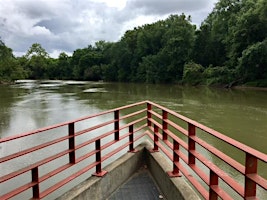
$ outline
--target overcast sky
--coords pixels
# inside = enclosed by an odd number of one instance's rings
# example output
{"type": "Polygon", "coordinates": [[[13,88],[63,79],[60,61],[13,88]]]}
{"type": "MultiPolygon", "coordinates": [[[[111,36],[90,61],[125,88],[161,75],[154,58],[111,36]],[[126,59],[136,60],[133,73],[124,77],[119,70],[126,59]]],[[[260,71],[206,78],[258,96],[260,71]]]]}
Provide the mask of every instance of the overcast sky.
{"type": "Polygon", "coordinates": [[[100,40],[111,41],[118,41],[125,31],[144,24],[154,22],[160,19],[165,19],[171,14],[179,14],[184,13],[192,16],[192,23],[199,25],[213,9],[214,5],[218,0],[0,0],[0,35],[1,39],[8,47],[12,48],[15,56],[23,55],[30,48],[33,43],[40,43],[52,57],[57,57],[60,52],[65,52],[71,55],[77,48],[83,48],[100,40]]]}

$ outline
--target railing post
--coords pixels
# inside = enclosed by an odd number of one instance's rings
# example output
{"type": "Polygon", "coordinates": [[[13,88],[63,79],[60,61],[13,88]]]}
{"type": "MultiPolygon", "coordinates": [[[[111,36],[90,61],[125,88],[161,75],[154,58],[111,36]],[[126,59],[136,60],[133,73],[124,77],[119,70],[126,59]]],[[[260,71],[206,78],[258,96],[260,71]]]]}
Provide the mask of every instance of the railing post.
{"type": "Polygon", "coordinates": [[[257,186],[255,182],[249,178],[248,177],[247,175],[252,174],[256,174],[257,172],[257,158],[251,154],[247,153],[246,153],[245,170],[245,199],[251,197],[256,197],[256,186],[257,186]]]}
{"type": "Polygon", "coordinates": [[[158,142],[159,140],[158,135],[159,131],[157,130],[159,129],[154,123],[154,148],[150,151],[151,153],[160,151],[158,149],[158,142]]]}
{"type": "Polygon", "coordinates": [[[190,152],[195,150],[195,141],[191,139],[190,135],[191,136],[195,136],[196,132],[196,128],[193,124],[189,123],[188,124],[188,149],[189,147],[188,151],[188,155],[189,159],[188,160],[189,164],[188,162],[189,166],[191,164],[195,164],[195,156],[191,153],[193,152],[190,152]]]}
{"type": "Polygon", "coordinates": [[[115,133],[114,136],[114,140],[118,141],[119,139],[119,110],[116,110],[114,113],[114,121],[115,119],[114,126],[115,133]]]}
{"type": "Polygon", "coordinates": [[[36,167],[32,169],[31,172],[32,178],[32,182],[36,182],[36,183],[32,188],[33,195],[33,199],[40,199],[40,195],[39,184],[39,176],[38,167],[36,167]]]}
{"type": "Polygon", "coordinates": [[[180,172],[179,173],[179,169],[176,164],[180,163],[179,162],[179,157],[178,153],[179,147],[179,143],[177,141],[173,140],[173,171],[171,171],[167,172],[170,177],[180,177],[182,176],[180,172]]]}
{"type": "Polygon", "coordinates": [[[209,200],[217,200],[218,198],[218,196],[216,192],[215,193],[211,187],[214,186],[218,186],[218,175],[212,171],[210,169],[210,175],[209,179],[210,177],[209,184],[209,200]]]}
{"type": "Polygon", "coordinates": [[[168,139],[166,131],[168,128],[168,124],[165,120],[169,119],[168,118],[168,111],[167,113],[164,109],[162,112],[162,126],[163,128],[162,133],[163,137],[163,141],[168,139]]]}
{"type": "Polygon", "coordinates": [[[95,155],[96,155],[96,163],[99,163],[96,166],[96,172],[92,175],[100,177],[104,176],[107,172],[107,171],[102,170],[102,165],[101,150],[101,144],[100,139],[99,139],[95,141],[95,147],[96,151],[97,151],[95,155]]]}
{"type": "Polygon", "coordinates": [[[151,126],[151,120],[150,119],[152,118],[152,114],[150,112],[152,109],[152,105],[149,103],[147,103],[147,125],[148,127],[151,126]]]}
{"type": "Polygon", "coordinates": [[[70,123],[68,126],[69,137],[70,135],[71,137],[69,139],[69,150],[73,150],[69,153],[69,162],[75,164],[76,161],[75,156],[75,136],[74,123],[70,123]]]}
{"type": "Polygon", "coordinates": [[[127,152],[131,152],[134,153],[138,151],[134,149],[134,141],[133,128],[133,124],[129,126],[129,151],[127,152]]]}

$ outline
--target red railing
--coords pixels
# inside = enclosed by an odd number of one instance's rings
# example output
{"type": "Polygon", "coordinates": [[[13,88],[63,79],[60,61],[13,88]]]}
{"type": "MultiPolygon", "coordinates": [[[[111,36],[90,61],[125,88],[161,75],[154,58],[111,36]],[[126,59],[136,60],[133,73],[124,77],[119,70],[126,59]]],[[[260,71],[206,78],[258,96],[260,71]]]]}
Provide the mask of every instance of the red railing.
{"type": "Polygon", "coordinates": [[[147,102],[148,124],[150,131],[148,134],[151,139],[154,140],[154,147],[153,151],[158,151],[160,148],[173,163],[173,170],[168,174],[171,176],[181,176],[181,172],[205,199],[218,199],[219,196],[222,199],[236,199],[238,196],[244,199],[257,199],[257,186],[262,187],[265,199],[267,196],[267,180],[258,174],[258,161],[262,162],[263,167],[266,177],[267,155],[245,145],[222,134],[203,125],[185,117],[173,111],[151,102],[147,102]],[[228,149],[221,151],[207,142],[211,137],[228,145],[228,149]],[[240,151],[238,155],[244,154],[244,165],[229,156],[231,149],[240,151]],[[239,181],[231,175],[233,171],[243,177],[244,181],[239,181]],[[216,158],[222,162],[222,164],[213,162],[216,158]],[[233,189],[227,190],[226,191],[227,186],[233,189]],[[159,128],[162,132],[162,134],[159,133],[159,128]],[[213,156],[208,156],[210,154],[213,156]],[[226,187],[222,185],[227,185],[226,187]]]}
{"type": "Polygon", "coordinates": [[[45,159],[35,155],[31,163],[15,170],[13,169],[0,177],[0,184],[10,189],[1,194],[0,199],[8,199],[12,197],[21,195],[24,191],[32,191],[29,198],[41,199],[51,194],[70,182],[93,169],[95,169],[94,175],[99,176],[105,175],[102,164],[124,152],[127,147],[130,152],[134,152],[134,143],[146,134],[155,142],[152,152],[162,151],[173,164],[173,170],[168,173],[170,177],[185,176],[188,180],[205,199],[233,199],[237,196],[246,199],[257,199],[259,187],[265,194],[267,190],[267,180],[259,174],[258,161],[266,171],[267,155],[238,142],[222,134],[150,101],[144,101],[104,112],[61,124],[14,136],[0,139],[0,144],[13,146],[18,141],[24,139],[21,143],[30,141],[32,137],[44,137],[47,141],[36,142],[31,146],[27,146],[23,149],[16,150],[0,158],[1,169],[23,160],[28,160],[27,156],[40,152],[46,154],[45,159]],[[220,150],[212,145],[213,138],[226,144],[229,148],[244,154],[244,162],[239,157],[235,159],[231,157],[231,150],[220,150]],[[9,181],[19,179],[21,175],[27,176],[29,181],[14,188],[9,181]],[[232,174],[233,171],[242,177],[244,181],[237,180],[232,174]],[[56,181],[48,181],[57,175],[56,181]],[[60,160],[55,167],[52,162],[60,160]],[[75,169],[69,176],[69,169],[75,169]],[[49,155],[47,149],[52,149],[49,155]],[[67,175],[60,175],[67,171],[67,175]],[[65,159],[64,163],[60,159],[65,159]],[[45,183],[45,187],[41,185],[45,183]]]}
{"type": "MultiPolygon", "coordinates": [[[[138,103],[122,107],[104,112],[61,124],[14,136],[0,139],[0,144],[4,144],[12,146],[17,140],[25,138],[23,142],[27,145],[31,142],[33,136],[38,135],[37,137],[43,137],[48,141],[14,152],[9,155],[0,158],[1,169],[13,165],[17,159],[20,164],[19,158],[25,160],[22,162],[28,162],[27,155],[42,151],[46,155],[42,158],[43,155],[36,155],[33,162],[27,166],[20,168],[15,171],[6,174],[0,177],[1,189],[6,184],[13,187],[17,185],[18,180],[12,185],[7,182],[24,174],[31,181],[24,183],[18,187],[14,188],[6,193],[0,195],[0,199],[8,199],[24,192],[30,189],[32,190],[32,198],[37,199],[41,199],[51,194],[74,179],[94,168],[96,176],[103,176],[106,172],[102,170],[102,163],[129,146],[129,151],[134,151],[134,142],[143,136],[144,133],[137,135],[136,133],[146,127],[146,106],[145,102],[138,103]],[[69,175],[60,175],[65,172],[70,173],[68,170],[81,164],[80,170],[75,170],[69,175]],[[51,185],[46,181],[58,175],[59,176],[54,184],[51,185]],[[67,161],[61,161],[54,167],[52,162],[59,159],[66,159],[67,161]],[[46,154],[50,149],[52,150],[51,154],[46,154]],[[57,146],[63,147],[57,151],[57,146]],[[134,112],[130,109],[136,108],[134,112]],[[55,138],[55,134],[60,136],[55,138]],[[107,153],[103,155],[105,149],[107,153]],[[78,126],[87,128],[80,128],[78,126]]],[[[22,197],[25,199],[29,197],[22,197]]],[[[11,187],[5,187],[8,189],[11,187]]]]}

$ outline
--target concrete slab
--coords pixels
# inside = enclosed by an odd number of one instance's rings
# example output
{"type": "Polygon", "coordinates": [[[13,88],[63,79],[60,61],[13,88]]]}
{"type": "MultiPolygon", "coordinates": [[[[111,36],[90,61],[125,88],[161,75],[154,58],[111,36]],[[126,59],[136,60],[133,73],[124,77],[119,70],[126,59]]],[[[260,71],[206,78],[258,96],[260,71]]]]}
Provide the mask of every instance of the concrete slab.
{"type": "Polygon", "coordinates": [[[147,193],[152,193],[146,198],[135,198],[138,199],[147,200],[160,199],[177,200],[181,199],[190,200],[200,200],[199,196],[196,193],[182,177],[170,178],[167,173],[173,167],[166,160],[160,152],[154,153],[149,153],[152,148],[151,144],[148,141],[141,144],[136,147],[138,151],[137,153],[127,153],[117,160],[116,160],[103,169],[108,172],[104,177],[100,177],[92,176],[85,181],[58,198],[58,200],[73,200],[71,199],[79,200],[81,199],[86,200],[90,199],[99,200],[104,200],[108,199],[112,200],[117,199],[123,199],[125,194],[125,199],[131,199],[129,194],[133,193],[133,200],[136,196],[136,192],[126,192],[129,185],[137,190],[138,186],[142,194],[147,196],[147,193]],[[153,178],[142,173],[140,179],[136,179],[135,176],[131,179],[130,178],[134,174],[144,166],[145,166],[153,178]],[[113,196],[115,191],[120,191],[118,195],[123,195],[121,196],[113,196]],[[155,190],[158,184],[159,189],[155,190]],[[132,180],[129,182],[126,180],[132,180]],[[148,187],[145,187],[146,183],[148,187]]]}
{"type": "Polygon", "coordinates": [[[144,168],[143,168],[137,171],[125,184],[124,184],[109,197],[108,200],[154,200],[163,199],[163,196],[159,190],[158,186],[156,184],[150,174],[148,170],[144,168]]]}

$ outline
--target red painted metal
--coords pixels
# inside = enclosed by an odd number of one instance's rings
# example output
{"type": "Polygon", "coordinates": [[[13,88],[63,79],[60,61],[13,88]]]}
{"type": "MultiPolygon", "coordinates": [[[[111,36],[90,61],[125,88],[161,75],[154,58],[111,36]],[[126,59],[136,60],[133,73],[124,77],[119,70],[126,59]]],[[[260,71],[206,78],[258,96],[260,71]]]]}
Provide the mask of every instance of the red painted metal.
{"type": "Polygon", "coordinates": [[[0,183],[4,182],[15,177],[25,173],[32,170],[32,169],[45,164],[52,161],[69,153],[71,151],[69,150],[65,150],[61,152],[50,157],[37,162],[33,164],[11,173],[3,176],[1,177],[0,178],[0,183]]]}
{"type": "Polygon", "coordinates": [[[252,174],[256,174],[257,172],[257,158],[249,153],[246,153],[245,170],[245,198],[254,197],[256,196],[256,188],[257,184],[246,175],[252,174]]]}
{"type": "Polygon", "coordinates": [[[144,136],[144,133],[136,137],[135,133],[140,131],[146,127],[145,123],[146,117],[143,117],[146,112],[146,102],[140,102],[138,103],[107,111],[72,121],[44,128],[31,132],[24,133],[16,136],[0,139],[0,143],[5,143],[8,145],[9,142],[21,138],[25,137],[29,138],[33,135],[45,133],[50,130],[54,130],[61,127],[67,127],[68,131],[67,135],[24,150],[4,157],[0,158],[0,162],[4,164],[10,160],[14,160],[28,154],[39,151],[45,148],[64,141],[68,142],[68,149],[64,149],[60,152],[38,161],[28,166],[0,177],[1,184],[5,184],[5,182],[29,171],[31,171],[32,183],[26,183],[22,186],[14,189],[6,194],[0,194],[0,199],[8,199],[17,195],[30,188],[32,188],[33,198],[38,199],[43,198],[51,193],[94,167],[96,167],[96,176],[102,176],[106,173],[102,168],[102,161],[110,159],[110,157],[128,146],[134,153],[134,142],[144,136]],[[54,176],[59,174],[92,156],[96,155],[96,161],[88,165],[84,168],[59,181],[54,185],[44,191],[40,192],[40,184],[54,176]],[[100,155],[103,149],[116,144],[116,139],[100,146],[100,141],[112,134],[117,134],[120,130],[130,128],[130,133],[122,135],[114,136],[119,140],[129,136],[129,142],[121,147],[116,147],[114,151],[104,156],[100,155]],[[100,123],[86,129],[75,132],[74,128],[75,124],[101,116],[110,116],[111,113],[114,113],[115,119],[100,123]],[[40,166],[45,166],[56,159],[66,156],[64,155],[69,155],[69,163],[59,166],[55,169],[39,177],[38,170],[40,166]],[[96,136],[77,145],[75,139],[76,137],[86,134],[90,134],[90,132],[109,125],[114,123],[115,129],[96,136]],[[93,143],[97,143],[95,150],[86,153],[76,158],[75,154],[76,151],[93,143]],[[119,111],[127,110],[134,107],[140,107],[140,111],[123,116],[121,120],[119,117],[119,111]],[[131,122],[120,127],[119,121],[126,120],[131,122]],[[135,125],[136,129],[132,129],[135,125]],[[137,116],[139,119],[135,120],[137,116]]]}
{"type": "Polygon", "coordinates": [[[25,155],[38,150],[52,145],[63,141],[70,138],[72,136],[66,136],[59,138],[49,142],[44,143],[40,145],[34,146],[36,147],[31,148],[21,151],[18,152],[4,157],[0,158],[0,163],[2,163],[15,158],[18,157],[25,155]]]}
{"type": "Polygon", "coordinates": [[[35,181],[36,185],[33,186],[33,198],[39,199],[40,198],[39,185],[39,176],[38,167],[34,168],[32,170],[32,180],[33,184],[35,181]]]}
{"type": "Polygon", "coordinates": [[[194,140],[192,140],[191,136],[195,136],[196,133],[196,129],[194,125],[189,123],[188,124],[188,136],[189,136],[188,140],[188,144],[189,150],[188,148],[189,154],[189,163],[187,164],[191,164],[189,165],[195,164],[195,157],[192,153],[192,151],[195,151],[196,145],[194,140]]]}
{"type": "Polygon", "coordinates": [[[114,124],[114,128],[115,132],[114,139],[118,141],[119,139],[119,110],[116,110],[114,113],[114,118],[115,120],[114,124]]]}
{"type": "Polygon", "coordinates": [[[152,105],[149,103],[147,103],[147,125],[148,127],[151,126],[151,118],[152,116],[150,112],[152,109],[152,105]]]}
{"type": "Polygon", "coordinates": [[[179,174],[179,169],[177,165],[175,164],[179,163],[179,156],[178,152],[179,148],[179,143],[177,141],[173,140],[173,171],[171,171],[167,172],[170,177],[180,177],[182,176],[180,172],[179,174]]]}
{"type": "Polygon", "coordinates": [[[134,149],[134,135],[133,134],[134,130],[134,126],[132,125],[130,125],[129,128],[129,144],[130,142],[129,147],[129,151],[127,152],[131,152],[134,153],[138,151],[134,149]]]}
{"type": "MultiPolygon", "coordinates": [[[[250,172],[246,170],[247,173],[245,173],[245,169],[247,169],[247,164],[244,166],[239,163],[224,153],[220,151],[211,145],[197,137],[196,130],[197,129],[204,131],[220,140],[225,142],[232,146],[237,148],[237,149],[249,154],[252,155],[253,159],[249,161],[246,158],[246,163],[250,163],[252,166],[256,166],[257,159],[267,163],[267,155],[257,151],[226,136],[205,126],[163,107],[152,102],[148,102],[152,106],[163,110],[167,112],[174,117],[185,122],[189,123],[188,132],[175,123],[168,120],[164,120],[169,122],[168,124],[180,132],[187,136],[188,140],[188,147],[182,142],[180,143],[183,147],[188,153],[188,162],[186,162],[186,159],[183,159],[196,174],[198,176],[207,184],[212,192],[210,192],[207,196],[206,192],[201,192],[202,190],[190,177],[189,180],[197,189],[203,195],[205,199],[218,199],[214,193],[214,192],[223,199],[230,199],[229,195],[218,185],[210,184],[210,181],[214,181],[214,178],[211,178],[212,175],[213,177],[217,176],[221,182],[222,181],[229,185],[234,190],[243,198],[256,198],[256,192],[255,185],[261,186],[262,188],[266,190],[265,185],[267,183],[266,179],[262,177],[257,174],[257,167],[252,168],[250,172]],[[219,158],[224,162],[231,166],[245,176],[245,185],[248,185],[244,187],[234,179],[225,173],[224,169],[222,169],[203,156],[196,149],[196,145],[200,145],[210,152],[215,156],[219,158]],[[201,168],[197,167],[195,161],[196,159],[205,165],[209,169],[211,170],[211,174],[207,176],[201,168]],[[255,176],[252,175],[257,175],[257,179],[255,176]]],[[[181,166],[180,170],[185,176],[186,171],[181,165],[181,163],[176,164],[181,166]]],[[[158,116],[152,114],[151,118],[156,117],[158,116]]],[[[160,117],[157,118],[162,119],[164,117],[160,117]]],[[[150,113],[154,113],[151,110],[150,113]]],[[[168,130],[167,133],[171,133],[168,130]]]]}
{"type": "Polygon", "coordinates": [[[102,166],[101,163],[102,165],[101,149],[101,140],[99,139],[97,140],[96,140],[95,144],[95,148],[97,152],[96,151],[95,157],[96,155],[96,163],[99,163],[96,166],[96,172],[92,175],[100,177],[104,176],[107,172],[107,171],[102,170],[102,166]]]}
{"type": "Polygon", "coordinates": [[[70,139],[69,137],[69,150],[71,150],[71,152],[69,154],[69,161],[70,163],[74,163],[75,165],[75,159],[76,161],[75,156],[75,136],[74,123],[70,123],[68,127],[70,139]]]}
{"type": "Polygon", "coordinates": [[[168,118],[168,112],[167,112],[163,110],[162,113],[162,118],[163,116],[162,123],[163,131],[162,129],[163,140],[166,140],[164,141],[168,140],[168,134],[166,132],[168,129],[168,123],[166,121],[168,118]]]}
{"type": "Polygon", "coordinates": [[[15,196],[20,194],[26,190],[30,188],[33,188],[36,184],[36,182],[29,182],[31,183],[27,183],[20,187],[16,188],[16,190],[12,190],[12,191],[5,194],[1,196],[0,197],[1,200],[9,199],[15,196]]]}
{"type": "Polygon", "coordinates": [[[74,173],[62,180],[58,182],[54,185],[53,185],[47,189],[40,193],[40,199],[41,199],[47,196],[61,187],[73,180],[81,175],[85,173],[89,170],[96,166],[97,164],[99,164],[94,162],[89,165],[88,165],[84,168],[75,173],[74,173]]]}
{"type": "Polygon", "coordinates": [[[209,191],[209,197],[210,195],[209,199],[212,200],[216,200],[218,199],[218,195],[215,191],[216,188],[217,190],[219,182],[218,177],[218,175],[211,170],[210,169],[210,173],[209,188],[210,188],[209,191]],[[214,187],[211,187],[212,186],[214,187]]]}
{"type": "Polygon", "coordinates": [[[157,125],[155,123],[154,126],[154,139],[153,137],[154,144],[154,148],[149,152],[158,152],[159,151],[158,147],[159,143],[159,138],[158,134],[159,134],[158,130],[159,130],[157,125]]]}
{"type": "Polygon", "coordinates": [[[7,199],[17,196],[28,189],[32,189],[32,198],[37,199],[41,199],[49,195],[74,179],[94,168],[96,169],[94,175],[101,177],[107,173],[102,167],[102,163],[123,150],[128,149],[129,152],[135,152],[134,142],[146,135],[154,142],[154,148],[150,151],[155,152],[159,151],[165,154],[169,160],[173,162],[173,170],[167,173],[172,177],[175,177],[183,175],[197,190],[202,195],[204,199],[234,199],[234,197],[223,188],[221,182],[229,186],[236,194],[245,199],[257,199],[257,188],[260,187],[267,192],[267,180],[258,173],[258,162],[260,161],[267,167],[267,155],[245,145],[203,125],[198,123],[164,107],[149,101],[144,101],[78,119],[14,136],[0,139],[0,143],[4,143],[8,146],[10,141],[14,141],[20,138],[31,138],[32,135],[43,134],[51,130],[55,130],[62,127],[67,127],[68,130],[65,136],[45,142],[0,158],[0,163],[4,166],[7,162],[12,161],[32,153],[40,151],[58,143],[66,142],[68,147],[45,158],[27,166],[0,177],[0,183],[3,184],[23,174],[30,174],[31,178],[31,182],[27,183],[4,194],[0,194],[0,199],[7,199]],[[244,165],[238,162],[225,153],[217,149],[216,147],[199,137],[199,132],[205,132],[218,140],[226,143],[245,154],[244,165]],[[48,182],[50,178],[64,172],[71,167],[73,168],[79,163],[81,164],[95,155],[95,160],[68,176],[63,178],[43,191],[39,190],[44,181],[48,182]],[[198,149],[204,149],[212,154],[229,167],[238,172],[245,178],[243,183],[238,182],[219,165],[215,163],[207,157],[198,149]],[[69,156],[69,161],[40,176],[40,168],[64,156],[69,156]],[[75,124],[81,123],[87,120],[95,119],[104,115],[108,120],[82,130],[75,131],[75,124]],[[110,125],[114,124],[114,129],[93,136],[91,132],[110,125]],[[90,135],[90,138],[76,145],[77,138],[85,135],[90,135]],[[75,152],[86,147],[86,151],[82,155],[75,152]],[[177,137],[176,132],[182,133],[183,137],[177,137]],[[108,152],[103,156],[104,149],[108,152]],[[188,123],[187,129],[183,128],[188,123]],[[124,143],[118,145],[119,141],[124,143]],[[144,133],[137,135],[141,131],[144,133]],[[91,146],[95,143],[95,147],[91,146]],[[87,150],[90,146],[91,150],[87,150]]]}

